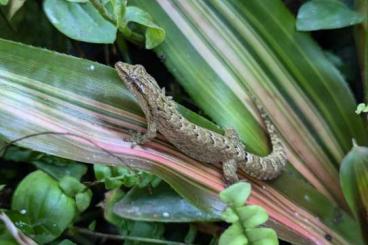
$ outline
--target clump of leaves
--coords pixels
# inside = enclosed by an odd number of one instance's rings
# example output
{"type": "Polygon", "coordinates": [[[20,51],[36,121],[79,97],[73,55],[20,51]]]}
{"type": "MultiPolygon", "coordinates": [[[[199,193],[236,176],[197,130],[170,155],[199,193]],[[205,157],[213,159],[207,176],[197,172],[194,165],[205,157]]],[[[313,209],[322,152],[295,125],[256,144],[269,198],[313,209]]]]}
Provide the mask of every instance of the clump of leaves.
{"type": "Polygon", "coordinates": [[[122,186],[130,187],[137,186],[141,188],[151,185],[152,187],[156,187],[160,183],[161,179],[153,175],[146,173],[142,171],[134,171],[127,168],[121,167],[111,167],[104,165],[100,164],[96,164],[93,166],[95,175],[97,181],[104,182],[105,188],[109,190],[121,187],[122,186]]]}
{"type": "Polygon", "coordinates": [[[45,0],[43,5],[45,13],[50,21],[60,32],[73,39],[86,42],[97,43],[113,43],[117,38],[117,33],[119,33],[126,39],[136,44],[144,45],[146,49],[151,49],[156,47],[164,41],[165,37],[165,30],[155,24],[150,14],[140,8],[132,6],[127,6],[127,1],[121,0],[70,0],[66,1],[52,0],[45,0]]]}
{"type": "Polygon", "coordinates": [[[91,201],[92,193],[88,188],[73,177],[67,176],[58,181],[39,169],[31,173],[20,182],[14,193],[11,205],[11,210],[6,212],[9,216],[23,232],[39,243],[44,243],[49,242],[59,237],[66,228],[71,225],[78,215],[88,207],[91,201]]]}
{"type": "Polygon", "coordinates": [[[267,212],[259,206],[253,205],[244,205],[249,196],[251,191],[251,187],[250,183],[240,182],[229,187],[220,193],[220,199],[225,202],[228,206],[221,216],[227,222],[232,224],[221,236],[219,240],[220,245],[225,245],[262,244],[278,244],[278,240],[276,232],[273,229],[257,227],[263,224],[268,218],[267,212]]]}

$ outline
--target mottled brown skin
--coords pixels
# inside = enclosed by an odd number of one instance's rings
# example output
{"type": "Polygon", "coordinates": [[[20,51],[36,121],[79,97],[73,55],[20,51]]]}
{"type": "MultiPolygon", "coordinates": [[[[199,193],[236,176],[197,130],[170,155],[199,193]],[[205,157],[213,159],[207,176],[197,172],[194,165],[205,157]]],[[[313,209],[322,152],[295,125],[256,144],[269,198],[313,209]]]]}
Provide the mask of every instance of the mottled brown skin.
{"type": "Polygon", "coordinates": [[[238,181],[238,177],[236,172],[238,167],[245,171],[249,175],[261,180],[267,180],[276,178],[282,171],[286,163],[286,155],[284,149],[274,126],[271,122],[268,115],[258,103],[256,103],[266,124],[266,127],[271,139],[273,150],[268,156],[260,157],[246,152],[245,147],[240,140],[235,130],[226,128],[224,136],[196,125],[187,120],[177,111],[175,102],[169,97],[165,95],[165,91],[159,87],[154,78],[147,73],[143,66],[139,65],[134,65],[118,62],[115,67],[120,77],[130,91],[136,98],[145,114],[148,123],[148,127],[145,134],[140,134],[136,133],[130,140],[138,144],[142,144],[153,139],[158,131],[171,143],[184,153],[197,160],[208,163],[222,163],[225,178],[228,183],[232,183],[238,181]]]}

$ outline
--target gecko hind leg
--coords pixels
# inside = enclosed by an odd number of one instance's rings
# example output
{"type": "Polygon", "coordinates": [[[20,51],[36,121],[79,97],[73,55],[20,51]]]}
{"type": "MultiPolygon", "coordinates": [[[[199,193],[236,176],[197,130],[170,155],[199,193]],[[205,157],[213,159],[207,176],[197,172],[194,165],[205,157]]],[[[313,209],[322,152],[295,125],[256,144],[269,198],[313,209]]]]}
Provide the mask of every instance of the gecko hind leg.
{"type": "Polygon", "coordinates": [[[222,163],[223,171],[224,176],[226,185],[230,185],[234,183],[239,181],[239,179],[237,175],[237,162],[233,158],[222,163]]]}

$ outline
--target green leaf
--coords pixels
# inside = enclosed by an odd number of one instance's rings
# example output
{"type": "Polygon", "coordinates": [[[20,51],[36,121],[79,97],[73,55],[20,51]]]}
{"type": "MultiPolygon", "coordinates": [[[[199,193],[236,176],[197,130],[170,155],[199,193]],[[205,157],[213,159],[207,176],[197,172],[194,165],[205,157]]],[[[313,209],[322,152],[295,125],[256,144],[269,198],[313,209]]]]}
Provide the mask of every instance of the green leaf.
{"type": "MultiPolygon", "coordinates": [[[[145,29],[143,31],[145,38],[145,49],[152,49],[158,46],[164,41],[165,37],[165,30],[154,23],[150,14],[143,10],[136,7],[130,6],[126,8],[126,12],[124,16],[123,22],[125,23],[126,28],[129,28],[128,24],[132,22],[138,24],[145,29]]],[[[127,36],[125,33],[125,37],[129,39],[134,38],[131,36],[127,36]]],[[[130,30],[133,32],[139,31],[135,28],[130,30]]]]}
{"type": "Polygon", "coordinates": [[[92,197],[92,193],[91,190],[86,190],[86,191],[79,193],[76,194],[75,198],[76,206],[79,212],[82,212],[87,209],[91,202],[92,197]]]}
{"type": "MultiPolygon", "coordinates": [[[[224,203],[219,200],[217,193],[223,189],[223,181],[216,165],[207,165],[193,160],[187,161],[188,157],[174,149],[166,142],[158,141],[159,147],[131,148],[129,143],[123,141],[127,131],[133,129],[143,130],[146,126],[144,122],[142,112],[130,94],[123,86],[116,73],[112,68],[90,61],[76,58],[0,39],[0,87],[8,89],[0,89],[0,117],[1,137],[8,141],[39,132],[50,133],[17,141],[17,145],[50,154],[79,161],[98,164],[103,163],[140,169],[161,177],[171,185],[175,190],[196,205],[219,215],[224,209],[224,203]],[[69,131],[70,135],[64,133],[69,131]]],[[[295,172],[286,171],[284,175],[272,183],[273,189],[266,182],[254,190],[255,195],[250,199],[250,203],[262,203],[269,212],[271,220],[277,224],[284,237],[296,243],[301,240],[325,242],[324,233],[330,234],[333,240],[343,243],[350,240],[357,244],[357,224],[339,207],[316,190],[295,172]],[[314,228],[307,234],[303,233],[306,218],[309,226],[314,228]],[[296,214],[303,213],[303,215],[290,215],[290,205],[296,214]],[[334,222],[338,216],[339,222],[334,222]]],[[[187,118],[197,124],[220,133],[218,126],[179,105],[179,110],[187,118]]],[[[353,109],[349,125],[343,125],[347,128],[351,127],[360,132],[353,109]]],[[[207,88],[200,92],[206,92],[212,87],[207,84],[207,88]]],[[[359,137],[364,139],[364,130],[359,137]]],[[[183,52],[180,48],[174,52],[183,52]]],[[[146,1],[149,6],[153,1],[146,1]]],[[[260,137],[254,142],[261,142],[260,137]]],[[[176,42],[182,42],[179,37],[176,42]]],[[[187,70],[187,66],[180,68],[187,70]]],[[[190,62],[189,67],[194,68],[190,62]]]]}
{"type": "Polygon", "coordinates": [[[250,244],[255,245],[277,245],[278,243],[278,239],[277,235],[275,231],[269,228],[254,228],[252,229],[247,229],[246,232],[247,236],[249,240],[250,244]]]}
{"type": "Polygon", "coordinates": [[[233,208],[228,207],[228,209],[227,207],[223,213],[222,212],[221,218],[225,221],[229,223],[234,223],[238,221],[239,219],[238,215],[233,208]]]}
{"type": "Polygon", "coordinates": [[[6,185],[2,184],[0,184],[0,192],[4,189],[6,185]]]}
{"type": "Polygon", "coordinates": [[[9,1],[10,0],[0,0],[0,5],[7,5],[9,1]]]}
{"type": "Polygon", "coordinates": [[[68,196],[73,197],[79,193],[82,192],[86,189],[86,186],[81,183],[76,179],[70,176],[65,176],[60,180],[59,185],[60,187],[68,196]]]}
{"type": "Polygon", "coordinates": [[[367,217],[368,211],[368,148],[354,145],[352,149],[345,157],[342,161],[340,172],[340,181],[345,198],[349,205],[353,213],[357,220],[359,220],[363,236],[368,243],[368,221],[367,217]]]}
{"type": "Polygon", "coordinates": [[[362,112],[366,113],[364,112],[368,112],[368,105],[367,105],[364,103],[360,103],[360,105],[359,103],[355,112],[357,114],[361,114],[362,112]]]}
{"type": "Polygon", "coordinates": [[[121,23],[123,18],[124,17],[126,8],[127,0],[110,0],[112,6],[114,17],[116,21],[116,25],[117,27],[123,23],[121,23]]]}
{"type": "Polygon", "coordinates": [[[70,38],[81,41],[93,43],[113,43],[116,38],[116,33],[117,29],[108,21],[103,18],[97,10],[93,7],[91,3],[75,3],[57,0],[45,0],[43,3],[43,7],[46,14],[51,23],[61,32],[70,38]]]}
{"type": "Polygon", "coordinates": [[[170,222],[205,222],[217,220],[221,218],[213,213],[201,210],[191,204],[179,195],[166,183],[161,183],[159,186],[153,189],[149,188],[132,188],[120,201],[116,203],[113,210],[115,214],[126,219],[145,221],[170,222]]]}
{"type": "Polygon", "coordinates": [[[243,182],[239,182],[237,183],[232,185],[227,188],[220,193],[220,199],[226,203],[231,206],[238,207],[243,206],[248,198],[250,194],[251,190],[251,186],[249,183],[243,182]]]}
{"type": "Polygon", "coordinates": [[[69,196],[75,199],[77,209],[80,212],[84,211],[89,205],[91,201],[92,196],[92,192],[83,184],[79,182],[76,178],[69,176],[65,176],[60,180],[59,185],[62,190],[69,196]]]}
{"type": "Polygon", "coordinates": [[[299,31],[312,31],[324,29],[335,29],[353,25],[360,23],[364,20],[364,16],[348,8],[345,4],[338,0],[310,0],[302,5],[298,12],[296,26],[299,31]]]}
{"type": "MultiPolygon", "coordinates": [[[[107,221],[108,221],[116,226],[118,230],[121,234],[126,235],[141,237],[158,238],[162,238],[164,230],[164,225],[159,223],[151,222],[147,222],[128,220],[117,216],[113,210],[115,205],[125,194],[119,189],[115,189],[107,194],[104,203],[104,215],[107,221]]],[[[126,241],[125,244],[132,244],[131,241],[126,241]]]]}
{"type": "Polygon", "coordinates": [[[80,180],[83,175],[87,172],[87,167],[84,165],[68,159],[61,158],[54,156],[46,154],[15,146],[9,146],[3,156],[3,158],[9,161],[21,162],[25,162],[34,164],[37,168],[47,173],[53,177],[59,180],[65,176],[68,175],[80,180]]]}
{"type": "Polygon", "coordinates": [[[239,223],[234,223],[236,224],[233,224],[222,233],[219,240],[219,245],[244,245],[248,244],[248,239],[244,236],[242,227],[241,226],[239,223]]]}
{"type": "Polygon", "coordinates": [[[254,205],[247,205],[249,206],[239,207],[241,208],[236,208],[236,211],[242,223],[242,226],[247,228],[253,228],[264,223],[268,220],[268,215],[267,213],[262,207],[254,205]]]}
{"type": "Polygon", "coordinates": [[[31,232],[23,231],[38,242],[43,243],[49,242],[60,236],[60,235],[72,222],[76,214],[76,208],[74,200],[67,196],[63,192],[59,187],[58,182],[53,179],[43,172],[39,170],[31,173],[22,180],[16,189],[12,201],[11,206],[13,210],[18,210],[23,215],[29,219],[29,223],[26,224],[33,228],[31,232]]]}

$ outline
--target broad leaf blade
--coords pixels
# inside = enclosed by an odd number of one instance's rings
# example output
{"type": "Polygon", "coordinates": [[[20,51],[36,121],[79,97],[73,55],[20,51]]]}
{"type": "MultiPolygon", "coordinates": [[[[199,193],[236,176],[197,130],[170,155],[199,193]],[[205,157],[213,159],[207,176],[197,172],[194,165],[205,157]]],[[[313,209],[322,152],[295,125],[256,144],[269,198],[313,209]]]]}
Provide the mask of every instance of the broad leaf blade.
{"type": "MultiPolygon", "coordinates": [[[[218,198],[218,192],[223,189],[222,176],[217,165],[207,165],[193,160],[179,152],[160,137],[142,147],[131,149],[130,143],[123,141],[129,129],[141,130],[145,127],[143,115],[133,98],[124,87],[113,69],[97,63],[7,41],[0,39],[0,51],[2,59],[0,61],[0,115],[1,135],[9,141],[38,132],[50,131],[61,133],[56,135],[45,134],[28,138],[16,143],[22,146],[50,154],[83,162],[127,166],[144,170],[159,176],[166,181],[179,193],[196,205],[219,214],[224,209],[224,205],[218,198]]],[[[299,243],[324,242],[326,233],[330,235],[337,244],[346,244],[349,239],[356,241],[356,229],[348,229],[356,225],[344,212],[313,189],[301,179],[292,175],[284,174],[293,184],[283,188],[291,188],[295,195],[303,201],[309,212],[305,208],[297,206],[271,187],[254,182],[252,195],[248,201],[252,204],[258,204],[265,208],[270,215],[270,225],[276,228],[282,238],[299,243]],[[340,220],[339,224],[334,221],[337,213],[340,220]]],[[[180,109],[187,117],[205,127],[217,128],[202,118],[182,108],[180,109]]]]}
{"type": "Polygon", "coordinates": [[[166,184],[162,183],[157,188],[133,188],[118,202],[114,205],[114,213],[124,218],[134,220],[156,222],[207,222],[220,220],[220,217],[214,213],[207,212],[200,210],[181,197],[166,184]]]}
{"type": "MultiPolygon", "coordinates": [[[[367,134],[360,119],[354,114],[355,106],[354,98],[344,79],[307,34],[295,31],[295,19],[280,0],[271,1],[266,5],[258,0],[240,1],[236,0],[228,1],[148,1],[134,0],[139,7],[148,9],[159,25],[167,30],[166,42],[155,50],[164,58],[166,65],[201,108],[222,126],[236,128],[249,150],[262,154],[266,153],[267,139],[248,109],[253,109],[247,91],[255,93],[270,113],[273,121],[281,132],[287,145],[290,163],[312,184],[322,193],[346,208],[339,184],[337,168],[341,159],[351,146],[351,137],[357,138],[360,143],[368,142],[367,134]]],[[[287,176],[283,175],[272,185],[280,191],[290,184],[287,176]]],[[[295,198],[294,193],[285,193],[296,202],[301,203],[303,199],[295,198]]],[[[287,170],[294,174],[290,166],[287,170]]]]}

